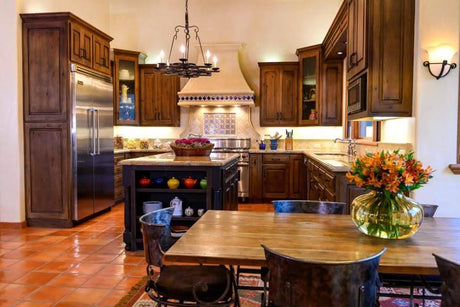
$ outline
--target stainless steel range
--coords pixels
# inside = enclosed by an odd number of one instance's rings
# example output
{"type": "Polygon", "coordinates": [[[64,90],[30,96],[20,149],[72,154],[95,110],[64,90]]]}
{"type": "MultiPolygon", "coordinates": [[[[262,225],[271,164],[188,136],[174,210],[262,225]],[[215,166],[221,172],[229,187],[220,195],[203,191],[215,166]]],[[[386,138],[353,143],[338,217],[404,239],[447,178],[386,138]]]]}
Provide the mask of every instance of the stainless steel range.
{"type": "Polygon", "coordinates": [[[238,164],[238,168],[240,179],[238,182],[238,197],[243,201],[247,200],[249,193],[249,150],[251,146],[251,138],[220,138],[216,139],[211,139],[211,142],[215,144],[213,152],[220,153],[239,153],[238,164]]]}

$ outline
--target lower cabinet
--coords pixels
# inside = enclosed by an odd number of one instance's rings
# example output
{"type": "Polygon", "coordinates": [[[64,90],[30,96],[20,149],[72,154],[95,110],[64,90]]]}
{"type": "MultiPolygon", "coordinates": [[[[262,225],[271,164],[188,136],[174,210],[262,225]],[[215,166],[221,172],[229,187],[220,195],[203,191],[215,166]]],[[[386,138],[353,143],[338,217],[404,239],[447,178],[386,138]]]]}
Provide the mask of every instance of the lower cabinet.
{"type": "Polygon", "coordinates": [[[365,189],[349,183],[348,179],[345,177],[346,172],[335,172],[323,165],[323,164],[312,159],[308,159],[307,164],[307,199],[311,200],[332,201],[343,202],[347,204],[347,213],[350,213],[350,207],[353,199],[360,195],[367,193],[365,189]]]}
{"type": "Polygon", "coordinates": [[[249,175],[250,179],[249,196],[251,202],[258,201],[267,201],[277,199],[298,199],[304,196],[305,191],[303,182],[305,182],[305,167],[303,163],[303,155],[274,153],[275,154],[250,154],[250,160],[249,175]]]}

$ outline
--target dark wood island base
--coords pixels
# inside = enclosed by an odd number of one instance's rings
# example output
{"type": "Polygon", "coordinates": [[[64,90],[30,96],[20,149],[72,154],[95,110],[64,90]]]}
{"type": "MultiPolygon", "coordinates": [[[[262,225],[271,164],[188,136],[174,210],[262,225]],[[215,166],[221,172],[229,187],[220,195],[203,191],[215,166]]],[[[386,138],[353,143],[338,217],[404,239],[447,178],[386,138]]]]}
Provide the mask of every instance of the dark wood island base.
{"type": "Polygon", "coordinates": [[[140,230],[139,217],[143,215],[143,202],[148,201],[161,201],[163,208],[168,207],[171,201],[177,196],[182,202],[182,216],[173,216],[172,225],[181,225],[190,226],[199,219],[198,209],[211,210],[237,210],[238,183],[239,177],[237,166],[238,154],[212,154],[208,157],[177,157],[171,153],[164,154],[124,160],[119,163],[123,166],[123,184],[125,188],[125,229],[123,237],[127,250],[133,251],[143,248],[142,237],[140,230]],[[176,189],[170,189],[166,182],[173,177],[179,180],[181,185],[176,189]],[[194,186],[187,188],[183,180],[189,178],[196,179],[194,186]],[[189,207],[194,210],[192,216],[186,216],[184,210],[189,207]],[[141,186],[139,182],[144,178],[150,179],[150,184],[141,186]],[[200,180],[207,178],[207,185],[203,188],[200,184],[200,180]]]}

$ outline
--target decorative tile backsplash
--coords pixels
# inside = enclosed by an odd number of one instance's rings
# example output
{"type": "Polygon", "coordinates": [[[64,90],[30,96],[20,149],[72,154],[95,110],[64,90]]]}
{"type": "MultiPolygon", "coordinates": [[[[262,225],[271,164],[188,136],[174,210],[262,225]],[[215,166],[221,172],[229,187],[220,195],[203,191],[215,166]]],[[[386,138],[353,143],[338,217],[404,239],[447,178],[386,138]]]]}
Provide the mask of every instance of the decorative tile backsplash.
{"type": "Polygon", "coordinates": [[[204,113],[203,130],[205,135],[236,135],[236,113],[204,113]]]}

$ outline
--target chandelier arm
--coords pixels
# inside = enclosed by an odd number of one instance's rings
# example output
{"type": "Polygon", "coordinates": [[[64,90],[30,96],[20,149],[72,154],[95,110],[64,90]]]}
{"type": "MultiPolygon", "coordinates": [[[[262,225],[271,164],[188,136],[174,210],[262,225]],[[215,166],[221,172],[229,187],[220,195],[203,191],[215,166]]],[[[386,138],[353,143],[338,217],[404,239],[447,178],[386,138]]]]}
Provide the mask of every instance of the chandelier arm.
{"type": "Polygon", "coordinates": [[[199,28],[197,27],[194,29],[195,33],[195,37],[199,44],[200,49],[203,62],[204,63],[206,63],[204,55],[202,46],[200,38],[198,34],[199,30],[199,28]]]}
{"type": "Polygon", "coordinates": [[[171,63],[171,60],[170,60],[174,44],[174,41],[177,40],[177,33],[179,32],[179,28],[183,26],[176,26],[175,29],[175,34],[173,36],[171,43],[170,50],[168,58],[168,63],[171,63]]]}

